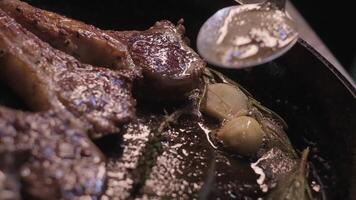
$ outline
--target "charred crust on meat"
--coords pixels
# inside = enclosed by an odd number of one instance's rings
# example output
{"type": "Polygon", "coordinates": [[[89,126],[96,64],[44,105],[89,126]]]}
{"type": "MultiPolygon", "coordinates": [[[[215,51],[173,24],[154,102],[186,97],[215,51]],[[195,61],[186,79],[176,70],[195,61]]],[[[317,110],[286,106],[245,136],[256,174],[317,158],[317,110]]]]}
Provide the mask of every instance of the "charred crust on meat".
{"type": "Polygon", "coordinates": [[[21,12],[22,11],[20,7],[19,6],[14,9],[18,12],[21,12]]]}
{"type": "Polygon", "coordinates": [[[61,29],[58,31],[58,34],[61,36],[67,36],[68,34],[65,30],[61,29]]]}
{"type": "MultiPolygon", "coordinates": [[[[193,50],[187,46],[184,37],[185,28],[181,19],[176,26],[167,21],[158,22],[148,30],[128,32],[122,35],[121,39],[117,39],[109,33],[91,26],[84,25],[80,22],[72,21],[73,29],[67,30],[56,21],[60,15],[54,17],[53,24],[58,30],[53,31],[53,26],[41,27],[52,21],[42,21],[41,17],[47,14],[24,4],[22,19],[27,22],[21,26],[39,35],[44,34],[43,38],[30,33],[16,23],[12,24],[15,29],[12,42],[6,44],[7,47],[23,48],[21,52],[31,52],[35,55],[14,53],[13,57],[27,63],[27,70],[31,71],[31,76],[38,76],[39,83],[31,85],[33,91],[38,92],[44,87],[48,94],[44,94],[49,102],[45,110],[36,110],[32,113],[13,111],[6,112],[0,105],[0,118],[8,121],[10,127],[21,133],[19,137],[32,137],[35,142],[25,144],[25,149],[31,151],[32,160],[26,164],[30,172],[21,177],[26,187],[24,192],[34,198],[45,197],[49,198],[88,197],[98,198],[104,190],[106,178],[105,158],[88,137],[94,140],[110,135],[120,134],[122,126],[136,119],[135,112],[136,102],[131,93],[132,84],[137,76],[143,84],[140,89],[144,88],[151,92],[149,96],[172,100],[176,98],[185,98],[185,94],[197,87],[201,73],[205,64],[193,50]],[[112,70],[82,63],[81,55],[76,51],[97,45],[100,51],[113,44],[119,45],[117,49],[108,48],[107,52],[111,57],[107,63],[126,65],[135,69],[125,69],[112,70]],[[65,175],[76,180],[69,181],[56,177],[59,170],[65,175]],[[35,10],[35,16],[40,17],[31,21],[33,14],[28,14],[26,9],[35,10]],[[88,45],[79,46],[88,38],[95,42],[88,45]],[[37,135],[31,135],[32,126],[36,127],[37,135]],[[161,50],[167,51],[167,55],[155,55],[161,50]],[[18,119],[15,123],[2,114],[18,119]],[[48,163],[53,164],[55,168],[42,167],[48,163]],[[38,144],[42,142],[49,145],[49,149],[38,144]],[[56,46],[52,44],[50,40],[54,40],[60,44],[56,46]],[[21,39],[25,39],[23,45],[17,44],[21,39]],[[142,69],[144,72],[143,76],[137,75],[142,69]],[[63,168],[61,162],[69,164],[63,168]],[[135,46],[142,39],[143,44],[135,46]],[[85,33],[95,33],[94,37],[85,33]],[[53,155],[57,157],[55,161],[51,159],[53,155]],[[75,29],[76,25],[80,25],[80,29],[75,29]],[[46,40],[52,47],[41,40],[46,40]],[[81,174],[81,169],[87,172],[81,174]],[[71,188],[67,191],[64,186],[71,188]],[[78,167],[80,171],[73,171],[78,167]],[[72,56],[67,55],[64,51],[72,56]]],[[[154,165],[158,155],[162,153],[162,143],[165,139],[159,133],[149,140],[143,154],[138,160],[139,169],[132,169],[134,184],[131,192],[138,194],[154,165]]],[[[9,32],[13,30],[0,30],[9,32]]],[[[0,57],[3,56],[0,49],[0,57]]]]}
{"type": "Polygon", "coordinates": [[[34,19],[33,18],[32,22],[35,26],[39,26],[39,24],[38,20],[34,19]]]}
{"type": "Polygon", "coordinates": [[[64,42],[66,46],[69,46],[71,42],[69,39],[65,39],[64,42]]]}
{"type": "Polygon", "coordinates": [[[7,52],[3,49],[0,49],[0,58],[4,57],[6,53],[7,52]]]}

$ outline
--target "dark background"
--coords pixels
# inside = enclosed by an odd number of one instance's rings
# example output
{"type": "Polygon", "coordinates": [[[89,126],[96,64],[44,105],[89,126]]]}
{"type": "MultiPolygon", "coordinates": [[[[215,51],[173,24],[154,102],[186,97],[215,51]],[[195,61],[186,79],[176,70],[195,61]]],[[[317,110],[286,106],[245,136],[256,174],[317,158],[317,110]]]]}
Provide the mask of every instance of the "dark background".
{"type": "Polygon", "coordinates": [[[293,3],[310,24],[324,42],[335,55],[341,63],[346,69],[351,70],[352,63],[355,61],[356,51],[356,12],[354,4],[354,1],[341,1],[315,0],[292,0],[293,3]]]}
{"type": "MultiPolygon", "coordinates": [[[[168,0],[163,6],[161,1],[155,0],[139,0],[125,1],[115,0],[90,0],[89,4],[87,0],[63,0],[59,1],[33,0],[28,1],[49,9],[56,7],[58,12],[89,22],[102,28],[117,29],[145,29],[156,21],[162,19],[162,16],[169,16],[169,20],[176,21],[181,17],[186,19],[197,18],[204,20],[218,9],[230,4],[237,4],[232,0],[217,0],[213,1],[199,0],[191,1],[191,5],[187,5],[178,7],[180,0],[168,0]],[[157,9],[158,6],[160,12],[148,18],[146,13],[141,10],[148,10],[157,9]],[[135,17],[131,17],[126,15],[121,15],[122,9],[129,9],[135,17]],[[202,9],[195,9],[200,7],[202,9]],[[87,12],[80,12],[83,10],[87,12]]],[[[346,69],[350,71],[355,60],[356,54],[356,11],[352,1],[333,2],[328,0],[291,0],[292,2],[309,23],[332,52],[346,69]]],[[[193,33],[197,33],[198,24],[194,24],[186,29],[193,33]]],[[[192,40],[192,44],[194,47],[196,35],[188,35],[192,40]]],[[[356,62],[354,66],[356,73],[356,62]]]]}

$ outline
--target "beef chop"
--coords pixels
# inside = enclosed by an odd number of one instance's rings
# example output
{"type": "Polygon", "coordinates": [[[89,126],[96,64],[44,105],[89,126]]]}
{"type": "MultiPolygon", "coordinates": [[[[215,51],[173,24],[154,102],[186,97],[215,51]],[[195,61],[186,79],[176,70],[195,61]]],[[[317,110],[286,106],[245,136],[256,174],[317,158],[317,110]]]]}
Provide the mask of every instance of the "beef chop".
{"type": "MultiPolygon", "coordinates": [[[[81,124],[69,113],[59,111],[52,111],[40,113],[27,113],[16,110],[8,109],[0,106],[0,155],[5,152],[14,154],[20,151],[29,151],[29,156],[25,163],[17,167],[22,185],[21,189],[26,197],[34,199],[77,199],[87,197],[97,198],[101,193],[105,182],[106,172],[105,163],[102,155],[87,137],[86,131],[81,124]]],[[[14,177],[11,172],[5,171],[7,177],[14,177]]],[[[19,191],[18,187],[12,187],[13,192],[19,191]]],[[[14,178],[14,183],[19,183],[14,178]]]]}
{"type": "Polygon", "coordinates": [[[140,84],[146,87],[146,92],[145,97],[150,96],[154,98],[164,97],[169,99],[182,98],[182,95],[198,87],[200,78],[206,64],[187,44],[184,37],[184,28],[182,24],[175,25],[168,21],[160,21],[146,31],[125,31],[121,32],[117,31],[108,31],[112,36],[118,39],[128,46],[130,52],[135,64],[142,68],[142,72],[144,76],[144,81],[140,84]],[[148,84],[150,88],[147,87],[148,84]]]}
{"type": "Polygon", "coordinates": [[[114,69],[134,69],[134,65],[125,45],[110,36],[104,32],[93,26],[88,25],[78,21],[67,18],[57,14],[38,9],[31,6],[24,2],[13,0],[0,0],[1,9],[6,12],[23,26],[27,28],[44,41],[49,42],[54,47],[74,56],[82,62],[94,65],[107,67],[114,69]]]}
{"type": "Polygon", "coordinates": [[[81,63],[73,57],[66,54],[53,48],[39,39],[34,35],[23,28],[0,9],[0,79],[6,83],[35,111],[42,110],[47,110],[56,107],[64,107],[70,111],[77,117],[87,122],[88,125],[93,127],[90,134],[94,137],[108,133],[114,133],[118,131],[117,125],[129,122],[133,117],[135,110],[135,101],[131,95],[131,85],[134,75],[127,72],[114,71],[81,63]]]}
{"type": "Polygon", "coordinates": [[[125,61],[124,64],[130,64],[130,59],[128,55],[121,53],[128,49],[135,65],[137,69],[142,70],[144,76],[143,80],[139,81],[140,94],[146,98],[157,99],[181,99],[187,93],[198,86],[200,76],[205,66],[205,62],[186,44],[184,37],[184,29],[183,25],[174,26],[171,22],[165,21],[158,22],[152,27],[145,31],[104,31],[94,27],[58,14],[46,11],[33,7],[26,3],[16,0],[2,0],[0,3],[0,8],[12,17],[19,23],[43,40],[49,43],[53,46],[74,56],[80,60],[88,62],[95,65],[110,66],[114,63],[118,57],[125,61]],[[122,42],[127,45],[127,49],[122,46],[122,42]],[[108,64],[104,61],[110,61],[108,64]]]}

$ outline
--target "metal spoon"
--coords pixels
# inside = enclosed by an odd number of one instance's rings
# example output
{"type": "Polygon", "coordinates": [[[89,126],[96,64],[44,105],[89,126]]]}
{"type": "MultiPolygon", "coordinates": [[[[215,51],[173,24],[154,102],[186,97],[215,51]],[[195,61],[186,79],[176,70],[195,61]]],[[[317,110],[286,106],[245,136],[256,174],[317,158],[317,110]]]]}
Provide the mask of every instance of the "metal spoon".
{"type": "Polygon", "coordinates": [[[289,50],[298,40],[298,33],[294,21],[286,14],[285,10],[286,0],[268,0],[264,3],[248,4],[228,7],[220,10],[207,20],[201,28],[197,40],[197,45],[199,53],[209,62],[217,66],[228,68],[244,68],[259,65],[270,61],[280,56],[289,50]]]}

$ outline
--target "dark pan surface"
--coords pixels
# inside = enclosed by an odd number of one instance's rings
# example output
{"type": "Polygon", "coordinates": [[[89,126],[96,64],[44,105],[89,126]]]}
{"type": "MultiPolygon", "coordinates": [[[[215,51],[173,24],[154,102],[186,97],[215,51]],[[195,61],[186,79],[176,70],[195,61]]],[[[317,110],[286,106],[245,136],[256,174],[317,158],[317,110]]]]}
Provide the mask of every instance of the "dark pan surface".
{"type": "MultiPolygon", "coordinates": [[[[288,133],[294,144],[301,149],[306,146],[312,146],[314,155],[311,159],[321,178],[328,199],[352,199],[351,185],[353,180],[353,156],[356,152],[353,148],[356,131],[356,91],[337,71],[334,67],[322,58],[308,45],[301,40],[291,51],[274,62],[259,67],[244,71],[234,71],[224,70],[225,74],[237,81],[252,93],[263,104],[280,114],[286,120],[289,125],[288,133]]],[[[104,1],[95,0],[91,1],[65,0],[61,1],[39,0],[28,1],[36,6],[61,13],[97,26],[106,29],[126,30],[131,29],[146,29],[157,20],[166,19],[177,22],[180,18],[184,18],[188,36],[194,46],[197,33],[202,23],[218,9],[234,3],[233,1],[183,0],[175,0],[165,1],[161,0],[143,1],[136,0],[104,1]]],[[[22,108],[21,103],[8,100],[11,94],[4,95],[5,87],[0,86],[1,94],[0,103],[16,108],[22,108]]]]}

